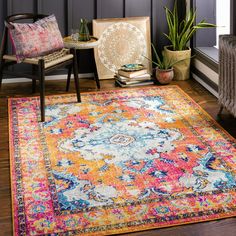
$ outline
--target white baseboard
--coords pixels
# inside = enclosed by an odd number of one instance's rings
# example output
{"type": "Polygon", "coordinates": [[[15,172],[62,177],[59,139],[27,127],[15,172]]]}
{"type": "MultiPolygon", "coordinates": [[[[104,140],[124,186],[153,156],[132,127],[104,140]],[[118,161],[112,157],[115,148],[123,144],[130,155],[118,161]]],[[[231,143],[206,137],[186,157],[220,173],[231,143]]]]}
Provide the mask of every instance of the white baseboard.
{"type": "MultiPolygon", "coordinates": [[[[10,83],[27,82],[31,81],[30,79],[22,78],[12,78],[8,79],[3,79],[2,83],[10,83]]],[[[60,75],[55,75],[47,76],[46,75],[45,80],[51,81],[49,80],[66,80],[67,78],[67,74],[64,74],[60,75]]],[[[84,74],[79,74],[79,78],[90,78],[94,77],[94,74],[92,73],[82,73],[84,74]]],[[[71,77],[73,78],[73,73],[71,77]]]]}
{"type": "Polygon", "coordinates": [[[203,73],[207,78],[217,85],[219,84],[219,77],[218,73],[213,70],[209,67],[208,68],[207,64],[202,63],[200,60],[196,59],[194,59],[193,62],[194,67],[203,73]]]}
{"type": "Polygon", "coordinates": [[[210,86],[206,83],[199,77],[195,74],[193,73],[192,72],[192,77],[204,87],[211,93],[216,97],[218,98],[218,96],[219,96],[217,91],[216,91],[210,86]]]}

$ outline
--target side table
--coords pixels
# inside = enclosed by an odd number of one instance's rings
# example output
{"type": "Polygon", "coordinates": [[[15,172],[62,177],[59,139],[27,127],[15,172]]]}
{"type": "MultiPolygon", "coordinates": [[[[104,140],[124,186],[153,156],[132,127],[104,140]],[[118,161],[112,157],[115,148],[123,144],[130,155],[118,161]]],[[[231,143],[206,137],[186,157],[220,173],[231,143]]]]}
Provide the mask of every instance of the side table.
{"type": "MultiPolygon", "coordinates": [[[[92,38],[88,41],[77,41],[73,40],[70,36],[64,38],[64,46],[67,48],[75,48],[77,52],[77,56],[79,54],[79,50],[92,49],[93,49],[98,46],[99,42],[97,38],[95,37],[90,37],[92,38]]],[[[93,55],[94,74],[94,78],[96,82],[97,88],[100,89],[100,82],[98,78],[96,65],[95,60],[93,55]]],[[[67,92],[69,89],[70,84],[71,70],[70,70],[68,74],[66,89],[67,92]]]]}

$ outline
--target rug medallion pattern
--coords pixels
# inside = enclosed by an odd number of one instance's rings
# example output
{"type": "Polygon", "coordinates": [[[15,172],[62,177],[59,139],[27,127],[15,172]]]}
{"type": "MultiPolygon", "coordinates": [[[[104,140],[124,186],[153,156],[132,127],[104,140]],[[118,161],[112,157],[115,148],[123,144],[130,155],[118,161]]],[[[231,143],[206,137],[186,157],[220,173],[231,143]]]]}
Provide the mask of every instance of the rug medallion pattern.
{"type": "Polygon", "coordinates": [[[82,103],[76,103],[75,95],[48,96],[46,100],[46,122],[42,123],[38,122],[39,118],[38,98],[15,98],[9,100],[10,150],[11,162],[11,174],[13,201],[14,227],[15,235],[99,235],[128,232],[235,216],[236,212],[235,172],[236,166],[236,142],[176,85],[82,94],[82,103]]]}

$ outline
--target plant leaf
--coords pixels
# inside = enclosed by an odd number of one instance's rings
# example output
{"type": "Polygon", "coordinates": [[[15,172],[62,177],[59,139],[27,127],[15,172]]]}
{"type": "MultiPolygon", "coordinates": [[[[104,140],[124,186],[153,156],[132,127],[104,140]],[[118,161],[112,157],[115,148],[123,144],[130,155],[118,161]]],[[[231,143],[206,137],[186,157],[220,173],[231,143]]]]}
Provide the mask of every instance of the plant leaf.
{"type": "Polygon", "coordinates": [[[153,44],[153,42],[151,45],[153,50],[158,63],[160,66],[162,63],[160,57],[159,57],[157,52],[153,44]]]}
{"type": "Polygon", "coordinates": [[[199,24],[195,24],[196,18],[196,10],[191,9],[187,12],[184,20],[182,20],[179,24],[178,13],[177,0],[175,0],[174,7],[172,11],[166,7],[164,8],[165,10],[167,23],[169,31],[168,34],[164,34],[172,44],[173,50],[182,50],[186,49],[187,44],[195,32],[199,29],[216,27],[216,25],[206,22],[205,18],[198,23],[199,24]]]}

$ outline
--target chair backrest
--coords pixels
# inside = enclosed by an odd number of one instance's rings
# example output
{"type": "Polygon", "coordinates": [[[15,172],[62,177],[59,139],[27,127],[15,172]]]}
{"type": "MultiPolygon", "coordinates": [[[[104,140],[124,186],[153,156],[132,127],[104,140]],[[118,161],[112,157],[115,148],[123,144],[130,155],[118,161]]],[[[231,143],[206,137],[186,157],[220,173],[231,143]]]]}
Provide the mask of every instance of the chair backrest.
{"type": "Polygon", "coordinates": [[[5,54],[7,50],[8,34],[8,29],[11,29],[15,27],[10,23],[16,22],[15,21],[31,19],[32,19],[34,23],[36,20],[41,19],[47,16],[47,15],[42,14],[24,13],[20,13],[22,14],[17,14],[11,15],[7,17],[6,18],[4,22],[5,25],[2,38],[0,50],[0,57],[1,57],[5,54]]]}
{"type": "Polygon", "coordinates": [[[23,13],[21,14],[17,14],[11,15],[7,17],[6,17],[5,21],[5,25],[7,28],[11,28],[13,27],[11,23],[12,23],[19,20],[32,19],[34,21],[39,20],[37,19],[41,19],[47,16],[48,15],[39,14],[27,13],[23,13]]]}

